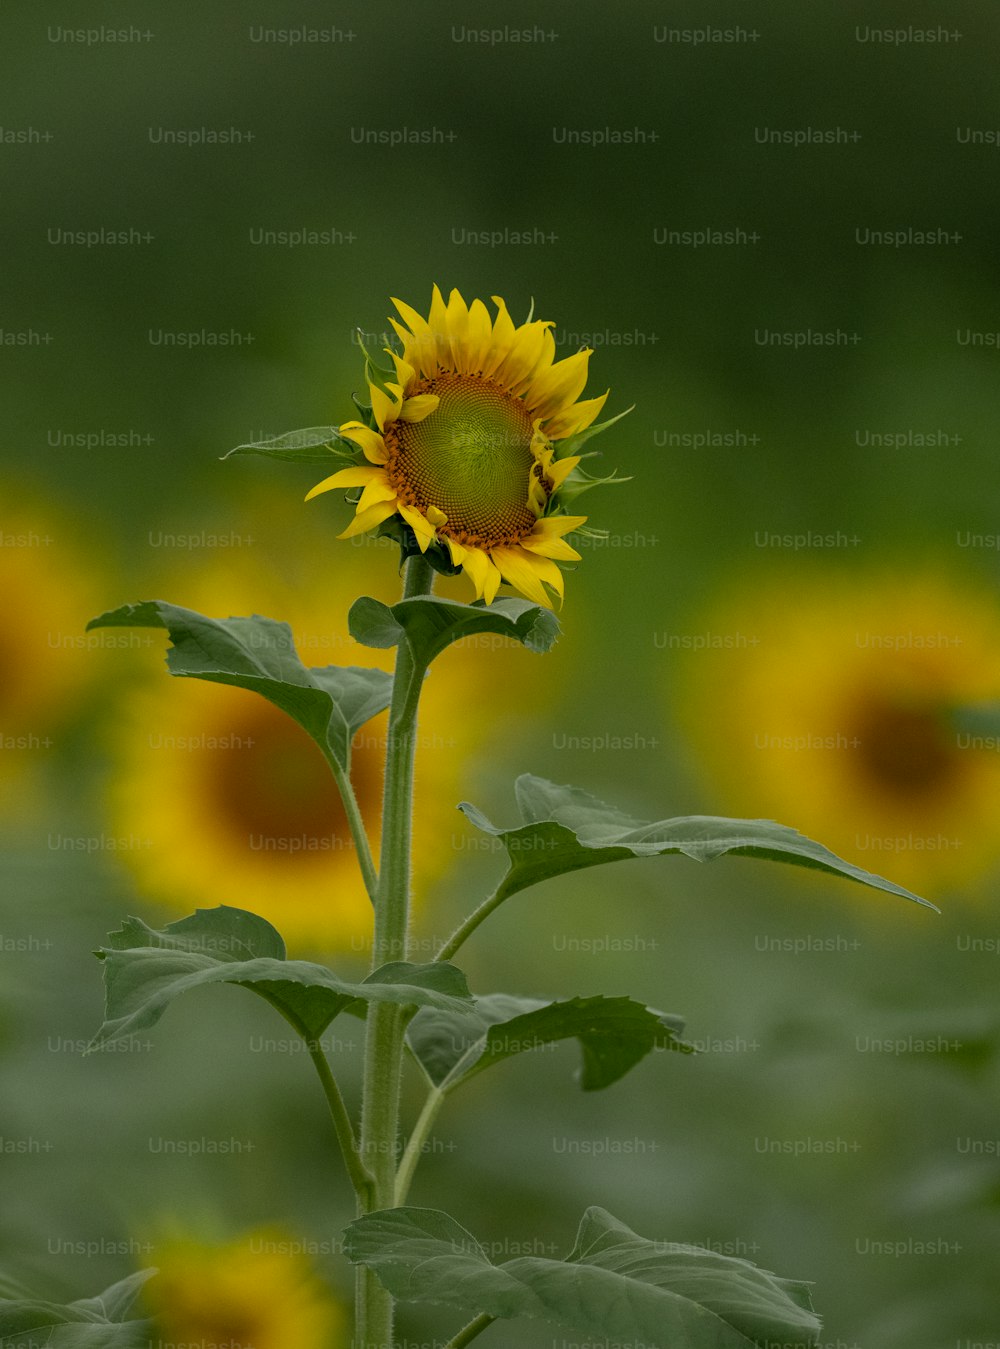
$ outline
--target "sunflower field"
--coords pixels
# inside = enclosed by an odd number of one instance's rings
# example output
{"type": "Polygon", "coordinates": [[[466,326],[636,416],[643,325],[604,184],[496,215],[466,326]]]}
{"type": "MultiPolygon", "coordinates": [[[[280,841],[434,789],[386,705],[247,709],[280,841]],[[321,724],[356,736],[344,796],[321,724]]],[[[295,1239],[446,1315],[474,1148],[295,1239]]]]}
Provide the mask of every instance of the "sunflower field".
{"type": "Polygon", "coordinates": [[[995,1349],[1000,1337],[1000,363],[998,17],[986,3],[668,4],[446,7],[275,0],[243,9],[143,0],[89,10],[54,0],[5,9],[0,155],[5,180],[0,591],[0,1349],[446,1349],[476,1340],[508,1349],[995,1349]],[[372,928],[379,860],[394,856],[392,681],[422,602],[432,669],[412,665],[413,840],[396,869],[413,902],[408,929],[372,928]],[[640,1233],[650,1266],[696,1257],[752,1281],[740,1309],[648,1281],[602,1321],[585,1318],[590,1260],[640,1233]],[[368,1143],[378,1019],[402,1056],[403,977],[422,991],[403,1075],[393,1158],[338,1158],[339,1099],[368,1143]],[[265,954],[331,969],[343,1014],[304,1039],[274,987],[226,976],[223,961],[265,954]],[[216,931],[247,946],[191,955],[191,992],[128,1021],[124,982],[218,910],[216,931]],[[466,1092],[449,1095],[470,1040],[446,1053],[432,1017],[453,1015],[456,985],[422,972],[452,961],[491,1011],[466,1092]],[[414,1267],[380,1265],[357,1176],[399,1199],[414,1267]],[[395,1328],[363,1337],[351,1303],[383,1285],[397,1301],[395,1328]],[[458,1249],[469,1234],[495,1288],[463,1314],[458,1249]],[[345,711],[338,750],[310,721],[321,701],[345,711]],[[573,1289],[550,1294],[530,1280],[558,1269],[573,1289]],[[224,640],[253,676],[213,664],[224,640]],[[779,1288],[790,1322],[763,1314],[779,1288]],[[327,667],[365,668],[335,689],[327,667]],[[522,1020],[531,1043],[496,1039],[522,1020]]]}

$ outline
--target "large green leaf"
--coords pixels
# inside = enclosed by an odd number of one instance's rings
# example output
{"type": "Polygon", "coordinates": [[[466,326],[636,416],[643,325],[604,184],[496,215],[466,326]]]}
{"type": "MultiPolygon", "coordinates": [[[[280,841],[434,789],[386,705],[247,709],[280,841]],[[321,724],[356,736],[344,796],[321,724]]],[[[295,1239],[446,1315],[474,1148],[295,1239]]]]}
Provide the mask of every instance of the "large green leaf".
{"type": "Polygon", "coordinates": [[[112,1286],[96,1297],[61,1305],[25,1296],[0,1300],[0,1349],[96,1349],[143,1349],[151,1343],[152,1322],[148,1320],[127,1321],[123,1319],[134,1303],[143,1285],[157,1271],[145,1270],[133,1274],[112,1286]]]}
{"type": "Polygon", "coordinates": [[[372,1268],[383,1285],[398,1299],[451,1306],[470,1316],[484,1314],[502,1319],[539,1318],[592,1337],[654,1349],[760,1349],[804,1349],[815,1345],[820,1323],[812,1309],[806,1283],[780,1279],[746,1261],[695,1247],[643,1239],[600,1207],[586,1210],[574,1248],[565,1261],[531,1256],[494,1264],[476,1240],[454,1220],[440,1211],[407,1207],[377,1212],[357,1220],[346,1229],[345,1251],[351,1259],[372,1268]]]}
{"type": "Polygon", "coordinates": [[[475,827],[502,840],[511,864],[497,894],[504,898],[550,877],[621,859],[679,853],[704,863],[732,853],[787,863],[831,873],[914,901],[933,909],[934,905],[894,883],[849,863],[795,830],[766,820],[746,820],[707,816],[680,817],[652,823],[637,821],[577,788],[559,785],[531,775],[518,777],[515,790],[523,825],[508,829],[495,826],[477,808],[465,802],[459,807],[475,827]]]}
{"type": "Polygon", "coordinates": [[[408,1042],[432,1084],[449,1090],[486,1068],[509,1057],[572,1037],[579,1040],[583,1057],[579,1078],[583,1090],[601,1090],[619,1079],[652,1050],[660,1048],[692,1049],[675,1038],[683,1028],[682,1018],[654,1011],[626,997],[611,998],[599,996],[549,1002],[500,994],[478,997],[473,1010],[456,1012],[430,1008],[420,1011],[408,1027],[408,1042]]]}
{"type": "Polygon", "coordinates": [[[224,906],[202,911],[156,932],[138,918],[129,918],[97,954],[105,961],[106,1019],[91,1044],[92,1050],[154,1025],[174,998],[193,988],[216,983],[240,984],[268,1000],[308,1038],[316,1039],[335,1017],[355,1000],[434,1007],[457,1012],[471,1002],[464,976],[453,966],[440,962],[427,965],[393,962],[382,966],[360,982],[345,981],[324,966],[310,962],[286,960],[283,940],[266,920],[241,910],[224,906]]]}
{"type": "Polygon", "coordinates": [[[308,668],[301,663],[294,647],[292,632],[288,624],[257,616],[214,619],[163,601],[150,601],[119,607],[92,620],[87,628],[117,626],[166,628],[172,645],[167,654],[168,669],[174,676],[197,678],[255,691],[290,715],[345,772],[349,770],[351,738],[361,726],[390,704],[392,676],[380,670],[355,667],[308,668]]]}
{"type": "Polygon", "coordinates": [[[297,429],[274,437],[242,444],[230,450],[220,458],[227,459],[235,455],[256,454],[293,462],[303,462],[330,465],[331,455],[346,461],[356,459],[358,452],[356,445],[343,439],[339,434],[338,428],[330,426],[322,426],[297,429]]]}
{"type": "Polygon", "coordinates": [[[488,634],[509,638],[537,652],[549,651],[559,634],[558,620],[551,610],[527,600],[500,598],[488,606],[480,602],[471,605],[423,594],[388,606],[370,597],[363,597],[356,601],[348,615],[351,635],[362,644],[377,648],[394,647],[405,641],[409,646],[415,664],[421,671],[451,643],[488,634]]]}

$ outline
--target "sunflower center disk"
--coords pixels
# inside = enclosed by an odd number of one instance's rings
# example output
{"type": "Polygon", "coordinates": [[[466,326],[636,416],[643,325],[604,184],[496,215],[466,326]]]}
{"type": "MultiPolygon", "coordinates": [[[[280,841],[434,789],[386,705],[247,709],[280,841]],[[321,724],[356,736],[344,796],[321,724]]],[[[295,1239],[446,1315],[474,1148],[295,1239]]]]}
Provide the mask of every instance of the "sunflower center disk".
{"type": "Polygon", "coordinates": [[[438,395],[438,408],[421,422],[396,421],[387,428],[385,438],[389,456],[386,470],[402,501],[423,511],[435,506],[449,517],[440,532],[465,545],[496,546],[515,543],[531,532],[537,518],[528,504],[529,484],[535,461],[531,450],[532,424],[522,401],[476,376],[445,374],[421,382],[411,393],[438,395]]]}
{"type": "Polygon", "coordinates": [[[946,726],[935,708],[931,707],[893,705],[887,700],[868,707],[860,717],[860,756],[863,769],[882,789],[909,800],[932,796],[949,787],[957,765],[946,726]]]}

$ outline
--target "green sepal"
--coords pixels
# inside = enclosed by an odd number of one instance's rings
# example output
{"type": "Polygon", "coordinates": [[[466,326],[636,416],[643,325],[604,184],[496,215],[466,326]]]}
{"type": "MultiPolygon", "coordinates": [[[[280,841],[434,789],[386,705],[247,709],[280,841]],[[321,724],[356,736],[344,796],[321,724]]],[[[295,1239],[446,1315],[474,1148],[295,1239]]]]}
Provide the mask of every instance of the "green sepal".
{"type": "Polygon", "coordinates": [[[340,436],[338,427],[328,426],[296,429],[277,436],[239,445],[220,457],[223,461],[235,455],[256,454],[291,462],[301,462],[329,464],[331,454],[346,462],[354,462],[358,455],[358,446],[340,436]]]}
{"type": "Polygon", "coordinates": [[[460,1013],[425,1008],[411,1021],[407,1034],[409,1046],[433,1086],[449,1090],[496,1063],[520,1053],[570,1038],[579,1040],[583,1059],[578,1077],[582,1090],[593,1091],[612,1085],[654,1049],[672,1049],[692,1053],[694,1048],[677,1039],[684,1026],[683,1018],[658,1012],[626,997],[593,996],[548,1002],[502,994],[477,997],[474,1008],[460,1013]]]}
{"type": "Polygon", "coordinates": [[[469,1316],[542,1319],[601,1341],[665,1349],[814,1349],[820,1329],[805,1282],[781,1279],[747,1261],[697,1247],[644,1239],[600,1207],[585,1211],[573,1250],[565,1260],[528,1255],[495,1265],[475,1238],[451,1217],[438,1210],[404,1207],[375,1212],[352,1222],[345,1232],[345,1252],[352,1261],[370,1267],[390,1294],[404,1301],[450,1306],[469,1316]]]}
{"type": "Polygon", "coordinates": [[[521,775],[514,786],[523,825],[506,829],[493,825],[481,811],[465,802],[458,807],[476,828],[503,841],[511,864],[498,892],[505,898],[550,877],[622,859],[679,853],[698,861],[709,862],[729,853],[787,863],[831,873],[934,909],[932,904],[900,886],[844,860],[791,828],[765,820],[747,820],[708,816],[679,817],[652,823],[635,820],[576,787],[559,785],[532,775],[521,775]]]}
{"type": "Polygon", "coordinates": [[[116,1283],[96,1297],[60,1304],[27,1296],[0,1299],[0,1349],[147,1349],[154,1329],[153,1321],[146,1319],[125,1321],[125,1316],[134,1304],[144,1283],[156,1273],[154,1268],[135,1273],[116,1283]]]}
{"type": "Polygon", "coordinates": [[[120,607],[91,620],[86,629],[111,626],[159,627],[167,630],[172,645],[166,656],[170,674],[236,686],[256,692],[291,716],[345,772],[349,770],[352,737],[362,725],[387,707],[391,698],[392,676],[384,671],[359,667],[305,667],[296,653],[291,628],[285,623],[258,616],[215,619],[163,601],[149,601],[120,607]]]}
{"type": "Polygon", "coordinates": [[[158,931],[133,916],[109,937],[109,945],[95,952],[105,963],[106,1018],[89,1047],[91,1051],[153,1026],[176,996],[199,986],[218,983],[238,984],[261,996],[289,1020],[306,1039],[317,1039],[336,1016],[353,1003],[386,1002],[409,1007],[429,1006],[457,1013],[472,1002],[464,976],[453,966],[440,962],[422,965],[388,962],[359,982],[342,979],[319,963],[286,960],[284,943],[276,930],[261,917],[242,910],[222,906],[193,914],[158,931]]]}
{"type": "MultiPolygon", "coordinates": [[[[631,413],[634,409],[634,404],[620,413],[600,423],[593,424],[569,437],[558,442],[559,458],[565,458],[569,456],[578,454],[582,446],[589,440],[605,431],[631,413]]],[[[560,488],[560,496],[564,489],[560,488]]]]}
{"type": "Polygon", "coordinates": [[[391,539],[400,547],[400,570],[411,557],[422,556],[436,573],[449,577],[459,575],[463,568],[453,563],[450,553],[444,545],[438,542],[433,543],[427,547],[426,551],[422,551],[412,528],[400,515],[396,514],[389,517],[378,526],[375,532],[376,536],[391,539]]]}

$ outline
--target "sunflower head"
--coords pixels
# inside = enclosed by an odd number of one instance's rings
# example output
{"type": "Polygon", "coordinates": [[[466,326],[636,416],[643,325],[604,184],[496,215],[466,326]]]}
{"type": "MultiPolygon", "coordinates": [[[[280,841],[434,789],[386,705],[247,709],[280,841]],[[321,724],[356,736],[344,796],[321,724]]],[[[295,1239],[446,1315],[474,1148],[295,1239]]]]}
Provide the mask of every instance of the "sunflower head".
{"type": "Polygon", "coordinates": [[[340,426],[340,435],[358,449],[357,462],[318,483],[308,498],[335,488],[360,489],[355,517],[341,538],[375,529],[398,539],[405,554],[421,551],[440,572],[468,574],[478,597],[491,604],[503,581],[538,604],[550,605],[550,593],[563,597],[563,576],[558,564],[581,559],[565,537],[585,525],[587,517],[567,514],[566,503],[595,483],[578,468],[582,457],[571,451],[605,426],[593,426],[608,394],[578,402],[587,380],[589,348],[556,362],[551,321],[530,320],[516,328],[502,299],[493,297],[498,313],[493,320],[480,299],[468,306],[456,289],[446,303],[436,286],[427,320],[400,300],[393,300],[401,318],[390,320],[402,346],[401,352],[386,349],[394,366],[382,381],[370,359],[367,372],[372,408],[368,422],[350,421],[340,426]]]}

